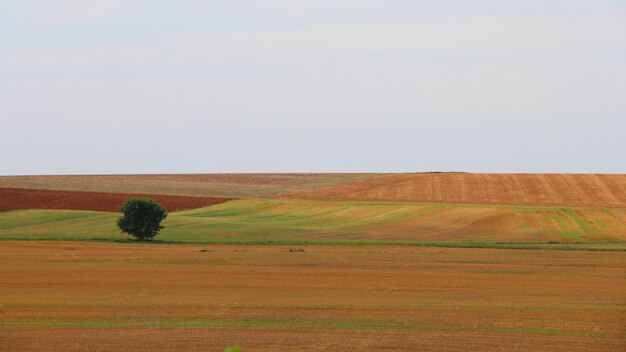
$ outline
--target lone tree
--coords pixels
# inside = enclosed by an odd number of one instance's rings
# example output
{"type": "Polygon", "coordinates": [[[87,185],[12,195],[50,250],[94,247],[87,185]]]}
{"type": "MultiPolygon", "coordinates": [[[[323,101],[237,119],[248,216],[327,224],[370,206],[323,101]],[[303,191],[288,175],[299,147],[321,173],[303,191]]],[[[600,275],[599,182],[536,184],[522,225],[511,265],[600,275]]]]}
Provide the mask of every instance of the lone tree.
{"type": "Polygon", "coordinates": [[[164,227],[159,224],[168,216],[165,210],[161,205],[150,199],[135,198],[126,200],[121,206],[120,210],[123,212],[123,216],[117,220],[117,224],[121,231],[135,237],[140,241],[153,238],[164,227]]]}

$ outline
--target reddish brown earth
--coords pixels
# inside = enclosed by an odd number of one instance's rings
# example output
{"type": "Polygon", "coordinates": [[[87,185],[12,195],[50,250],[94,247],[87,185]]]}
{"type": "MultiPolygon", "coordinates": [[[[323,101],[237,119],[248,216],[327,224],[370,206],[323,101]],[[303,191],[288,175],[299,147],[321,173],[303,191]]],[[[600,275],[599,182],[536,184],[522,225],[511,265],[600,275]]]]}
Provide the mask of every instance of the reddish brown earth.
{"type": "Polygon", "coordinates": [[[168,211],[175,211],[196,208],[221,203],[230,199],[226,198],[197,197],[139,194],[87,192],[42,190],[37,190],[10,188],[0,188],[0,211],[4,211],[20,209],[44,209],[77,210],[107,211],[114,212],[118,211],[121,204],[128,198],[149,198],[154,200],[161,204],[168,211]]]}
{"type": "Polygon", "coordinates": [[[626,206],[626,174],[484,174],[462,173],[427,173],[423,174],[397,174],[374,177],[346,184],[289,194],[289,198],[332,200],[423,202],[488,204],[598,206],[626,206]]]}
{"type": "Polygon", "coordinates": [[[247,351],[622,351],[626,348],[626,275],[626,252],[472,249],[387,246],[300,246],[301,252],[290,252],[287,246],[123,244],[117,243],[0,241],[0,351],[222,351],[229,345],[240,344],[247,351]]]}

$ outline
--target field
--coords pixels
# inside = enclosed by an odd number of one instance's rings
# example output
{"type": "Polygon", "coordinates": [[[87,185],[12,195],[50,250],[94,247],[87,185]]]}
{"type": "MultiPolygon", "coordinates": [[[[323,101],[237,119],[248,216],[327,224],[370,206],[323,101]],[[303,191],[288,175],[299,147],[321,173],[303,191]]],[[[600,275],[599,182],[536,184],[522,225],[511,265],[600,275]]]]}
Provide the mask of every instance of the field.
{"type": "Polygon", "coordinates": [[[371,174],[175,174],[173,175],[102,175],[50,176],[0,176],[0,188],[17,188],[80,191],[124,193],[136,193],[233,198],[260,197],[267,197],[313,189],[326,186],[334,186],[375,176],[371,174]]]}
{"type": "Polygon", "coordinates": [[[293,197],[314,199],[337,200],[396,201],[437,202],[444,203],[553,205],[590,206],[626,206],[626,175],[560,174],[483,174],[461,173],[426,173],[422,174],[397,174],[374,177],[346,184],[298,192],[293,197]]]}
{"type": "Polygon", "coordinates": [[[414,173],[410,174],[220,174],[136,175],[32,176],[0,176],[0,188],[19,188],[122,193],[140,193],[233,198],[259,198],[276,197],[299,198],[318,200],[387,201],[439,203],[592,206],[626,207],[626,175],[564,174],[484,174],[462,173],[414,173]]]}
{"type": "Polygon", "coordinates": [[[0,296],[2,300],[2,346],[12,351],[41,349],[63,351],[76,348],[99,350],[146,350],[151,345],[163,350],[191,350],[219,351],[229,344],[241,343],[252,351],[347,350],[404,350],[430,347],[439,350],[495,350],[507,345],[516,350],[557,351],[622,351],[624,346],[625,276],[626,255],[622,252],[551,251],[348,246],[306,246],[305,252],[290,252],[287,246],[100,244],[80,242],[4,242],[0,248],[0,296]]]}
{"type": "Polygon", "coordinates": [[[109,351],[222,351],[230,345],[240,344],[247,351],[478,351],[624,351],[626,342],[626,175],[433,174],[296,174],[41,176],[0,177],[0,351],[109,351]],[[119,203],[131,196],[151,197],[164,204],[169,211],[163,232],[152,243],[139,243],[120,233],[115,224],[119,203]]]}
{"type": "MultiPolygon", "coordinates": [[[[427,243],[445,245],[480,243],[484,246],[498,247],[505,244],[522,246],[577,244],[587,247],[626,248],[626,217],[624,213],[608,208],[591,208],[445,205],[439,204],[303,201],[269,199],[265,200],[233,200],[208,207],[170,213],[164,224],[166,228],[158,238],[162,241],[189,243],[237,243],[241,244],[270,243],[312,244],[319,243],[385,244],[422,244],[427,243]]],[[[66,210],[21,210],[0,213],[0,239],[125,240],[127,236],[120,234],[115,224],[116,213],[66,210]]]]}
{"type": "Polygon", "coordinates": [[[129,194],[94,192],[60,191],[25,189],[7,188],[0,188],[0,198],[2,201],[0,204],[0,212],[4,211],[20,209],[57,209],[64,210],[68,209],[79,210],[87,210],[113,212],[119,211],[120,204],[129,198],[134,197],[150,198],[160,203],[168,211],[176,211],[202,207],[220,203],[229,200],[228,198],[218,198],[162,195],[140,194],[129,194]]]}

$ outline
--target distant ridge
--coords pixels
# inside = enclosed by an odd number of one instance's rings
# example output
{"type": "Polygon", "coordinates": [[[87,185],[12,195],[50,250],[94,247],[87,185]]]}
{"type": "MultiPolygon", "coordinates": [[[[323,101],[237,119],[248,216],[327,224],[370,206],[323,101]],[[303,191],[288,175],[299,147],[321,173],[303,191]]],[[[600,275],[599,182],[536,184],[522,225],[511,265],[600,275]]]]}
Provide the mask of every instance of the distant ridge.
{"type": "Polygon", "coordinates": [[[487,174],[465,173],[417,173],[415,174],[395,174],[378,176],[350,183],[290,194],[289,198],[329,200],[381,201],[489,204],[599,206],[626,207],[626,174],[487,174]]]}
{"type": "Polygon", "coordinates": [[[134,193],[232,198],[265,197],[351,182],[371,177],[369,174],[334,174],[330,173],[298,174],[281,173],[275,174],[249,173],[243,174],[152,174],[66,175],[0,176],[0,188],[14,188],[75,191],[124,193],[134,193]]]}

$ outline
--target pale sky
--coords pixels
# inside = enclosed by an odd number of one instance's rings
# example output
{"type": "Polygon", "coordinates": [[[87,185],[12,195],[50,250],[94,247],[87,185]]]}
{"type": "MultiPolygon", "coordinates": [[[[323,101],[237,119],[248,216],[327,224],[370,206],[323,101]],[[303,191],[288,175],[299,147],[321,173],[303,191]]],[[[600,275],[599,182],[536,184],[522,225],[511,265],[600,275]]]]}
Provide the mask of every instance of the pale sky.
{"type": "Polygon", "coordinates": [[[255,0],[191,1],[180,0],[70,1],[0,0],[0,175],[33,174],[271,172],[395,172],[436,171],[626,173],[626,0],[255,0]]]}

